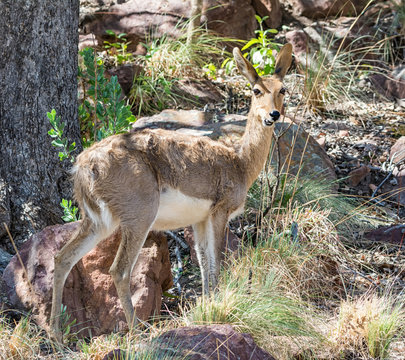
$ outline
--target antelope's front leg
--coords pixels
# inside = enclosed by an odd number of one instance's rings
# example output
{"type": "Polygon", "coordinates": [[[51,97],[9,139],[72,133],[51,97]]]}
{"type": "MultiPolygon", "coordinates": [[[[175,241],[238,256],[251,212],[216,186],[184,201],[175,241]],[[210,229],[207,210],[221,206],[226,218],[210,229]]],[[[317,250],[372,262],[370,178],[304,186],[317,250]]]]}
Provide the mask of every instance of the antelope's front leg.
{"type": "Polygon", "coordinates": [[[225,241],[224,237],[227,220],[226,214],[219,213],[211,215],[204,221],[197,224],[193,225],[194,236],[196,251],[200,267],[202,279],[203,295],[209,295],[210,289],[214,290],[217,286],[220,269],[221,256],[225,248],[225,241]]]}

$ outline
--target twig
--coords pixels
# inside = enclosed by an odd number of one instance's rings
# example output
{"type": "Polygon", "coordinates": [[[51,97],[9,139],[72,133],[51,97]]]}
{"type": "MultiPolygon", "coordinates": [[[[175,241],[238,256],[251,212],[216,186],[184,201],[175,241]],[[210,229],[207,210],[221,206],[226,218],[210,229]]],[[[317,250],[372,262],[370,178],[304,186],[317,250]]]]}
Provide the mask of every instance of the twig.
{"type": "Polygon", "coordinates": [[[183,273],[183,268],[182,263],[181,256],[177,242],[175,248],[175,253],[177,260],[177,273],[173,281],[174,281],[175,286],[176,286],[179,293],[181,293],[181,286],[179,282],[180,279],[183,273]]]}
{"type": "Polygon", "coordinates": [[[180,244],[182,248],[186,250],[190,248],[189,247],[188,244],[184,242],[181,238],[172,231],[166,231],[167,234],[172,238],[179,244],[180,244]]]}
{"type": "MultiPolygon", "coordinates": [[[[391,164],[392,168],[392,169],[379,185],[377,187],[373,192],[371,196],[371,199],[373,199],[378,191],[379,191],[386,181],[391,177],[396,166],[400,165],[401,162],[405,161],[405,158],[404,158],[393,164],[391,164]]],[[[397,151],[393,156],[392,158],[395,158],[396,154],[397,156],[397,151]]]]}
{"type": "Polygon", "coordinates": [[[374,198],[376,194],[388,179],[392,176],[393,172],[393,170],[388,173],[388,174],[372,193],[371,198],[372,199],[374,198]]]}
{"type": "Polygon", "coordinates": [[[405,228],[405,224],[400,224],[389,228],[384,231],[384,233],[387,233],[393,230],[398,229],[404,228],[404,230],[401,232],[405,233],[405,228]]]}
{"type": "Polygon", "coordinates": [[[179,245],[184,249],[188,249],[189,247],[182,239],[173,232],[171,231],[166,231],[166,235],[167,233],[171,238],[175,240],[175,246],[174,251],[177,261],[177,272],[173,280],[174,284],[176,287],[179,293],[181,293],[182,289],[179,281],[183,273],[183,268],[180,250],[179,245]]]}
{"type": "Polygon", "coordinates": [[[9,237],[13,247],[16,253],[16,255],[23,270],[25,276],[27,280],[28,285],[32,294],[35,294],[33,287],[29,278],[27,270],[23,262],[15,243],[13,238],[6,223],[3,223],[3,227],[4,226],[9,237]]]}

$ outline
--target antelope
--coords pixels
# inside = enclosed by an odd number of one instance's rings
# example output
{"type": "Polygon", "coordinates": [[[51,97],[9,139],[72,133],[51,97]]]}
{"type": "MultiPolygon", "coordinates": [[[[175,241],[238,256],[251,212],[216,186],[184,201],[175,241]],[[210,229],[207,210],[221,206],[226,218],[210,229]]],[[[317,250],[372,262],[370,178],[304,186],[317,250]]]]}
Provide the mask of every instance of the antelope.
{"type": "Polygon", "coordinates": [[[82,215],[80,227],[67,244],[54,257],[54,275],[50,330],[51,336],[58,341],[62,341],[60,322],[62,295],[65,281],[73,266],[102,240],[109,236],[120,226],[122,238],[110,271],[130,330],[138,322],[131,300],[129,281],[131,273],[149,231],[163,231],[176,229],[191,225],[194,231],[196,251],[201,273],[203,294],[208,295],[217,285],[220,267],[220,258],[225,246],[224,240],[226,225],[230,219],[242,213],[248,190],[261,171],[269,154],[275,122],[279,119],[282,110],[285,91],[282,81],[292,61],[292,45],[286,44],[277,56],[274,75],[270,77],[260,77],[238,48],[233,49],[233,53],[238,70],[250,82],[252,89],[252,101],[244,134],[236,146],[228,146],[208,138],[182,134],[173,131],[160,129],[146,129],[138,132],[115,135],[105,139],[85,150],[78,157],[73,170],[74,194],[82,215]]]}

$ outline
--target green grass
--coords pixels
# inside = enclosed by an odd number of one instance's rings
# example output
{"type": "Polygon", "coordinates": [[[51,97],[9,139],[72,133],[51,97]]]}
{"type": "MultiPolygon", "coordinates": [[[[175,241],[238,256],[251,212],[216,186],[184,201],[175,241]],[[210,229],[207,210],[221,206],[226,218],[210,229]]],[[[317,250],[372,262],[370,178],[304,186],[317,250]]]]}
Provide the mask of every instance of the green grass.
{"type": "Polygon", "coordinates": [[[205,66],[210,65],[219,68],[224,57],[229,57],[230,53],[224,50],[224,43],[237,42],[238,40],[218,36],[205,29],[200,27],[196,29],[191,43],[187,42],[187,23],[184,27],[179,25],[180,38],[174,39],[165,36],[157,40],[150,41],[147,47],[147,53],[140,62],[143,72],[134,81],[130,96],[132,106],[136,113],[146,115],[152,114],[170,107],[178,107],[185,104],[189,106],[198,104],[198,99],[194,99],[178,90],[175,85],[180,79],[189,78],[200,80],[206,76],[205,66]]]}
{"type": "Polygon", "coordinates": [[[281,237],[277,242],[272,238],[266,241],[262,241],[255,247],[246,246],[241,249],[238,254],[229,258],[221,276],[217,291],[210,297],[202,297],[183,312],[184,324],[199,324],[224,323],[233,325],[238,331],[251,333],[258,343],[266,348],[270,338],[284,336],[291,338],[296,337],[306,337],[312,340],[319,340],[320,336],[309,320],[312,316],[316,316],[310,306],[301,297],[297,288],[296,267],[308,260],[311,255],[302,250],[299,246],[287,246],[287,241],[281,237]]]}

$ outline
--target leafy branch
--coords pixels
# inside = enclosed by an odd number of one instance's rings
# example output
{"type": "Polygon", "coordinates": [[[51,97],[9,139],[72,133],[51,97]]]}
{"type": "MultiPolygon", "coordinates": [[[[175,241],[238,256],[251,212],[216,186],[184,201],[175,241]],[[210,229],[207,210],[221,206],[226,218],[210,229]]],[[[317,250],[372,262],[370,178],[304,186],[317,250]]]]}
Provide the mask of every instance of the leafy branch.
{"type": "Polygon", "coordinates": [[[58,153],[60,161],[62,161],[65,159],[70,159],[71,162],[74,162],[74,158],[72,154],[76,149],[76,144],[77,143],[73,142],[69,145],[68,139],[63,137],[63,132],[66,124],[61,121],[60,117],[56,115],[55,108],[51,112],[47,112],[47,116],[53,128],[49,130],[48,133],[53,139],[52,144],[53,146],[61,149],[62,150],[58,153]]]}

